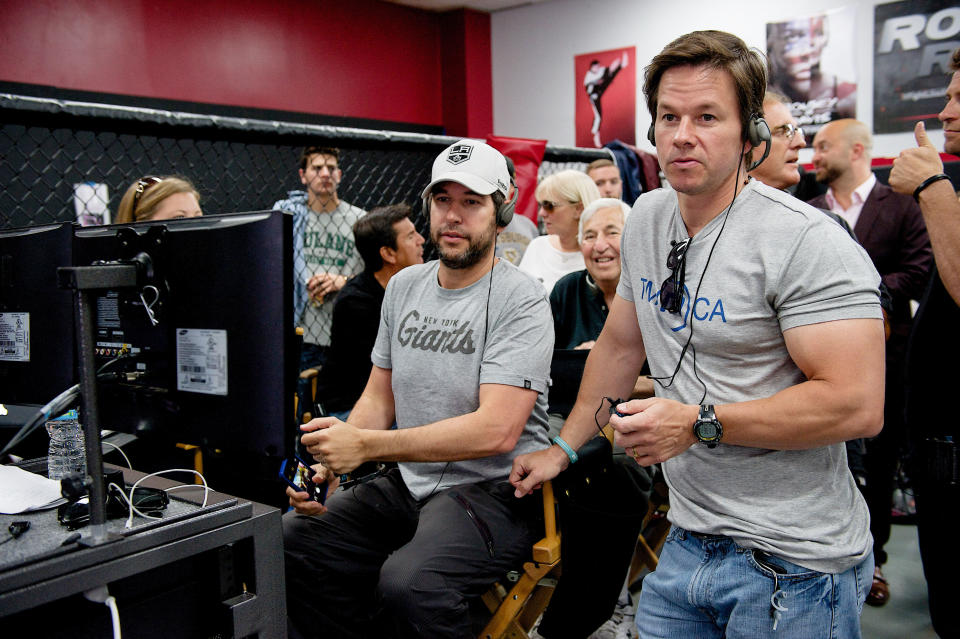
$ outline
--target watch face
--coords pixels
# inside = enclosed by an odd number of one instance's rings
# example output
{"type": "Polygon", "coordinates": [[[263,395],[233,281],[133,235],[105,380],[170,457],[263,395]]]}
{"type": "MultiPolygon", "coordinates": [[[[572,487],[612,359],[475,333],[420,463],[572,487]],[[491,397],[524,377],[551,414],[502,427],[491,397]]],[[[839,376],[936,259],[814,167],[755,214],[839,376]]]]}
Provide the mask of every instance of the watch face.
{"type": "Polygon", "coordinates": [[[719,429],[716,422],[706,421],[697,423],[697,434],[700,439],[707,441],[715,439],[719,436],[719,429]]]}

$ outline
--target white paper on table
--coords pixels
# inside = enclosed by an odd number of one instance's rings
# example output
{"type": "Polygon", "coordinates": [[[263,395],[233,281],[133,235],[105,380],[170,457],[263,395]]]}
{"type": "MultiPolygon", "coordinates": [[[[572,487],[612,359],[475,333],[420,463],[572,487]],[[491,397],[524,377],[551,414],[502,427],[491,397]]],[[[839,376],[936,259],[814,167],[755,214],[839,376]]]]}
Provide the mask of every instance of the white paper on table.
{"type": "Polygon", "coordinates": [[[61,495],[60,482],[30,472],[16,466],[0,466],[0,514],[15,514],[35,510],[40,510],[56,506],[66,501],[61,495]]]}

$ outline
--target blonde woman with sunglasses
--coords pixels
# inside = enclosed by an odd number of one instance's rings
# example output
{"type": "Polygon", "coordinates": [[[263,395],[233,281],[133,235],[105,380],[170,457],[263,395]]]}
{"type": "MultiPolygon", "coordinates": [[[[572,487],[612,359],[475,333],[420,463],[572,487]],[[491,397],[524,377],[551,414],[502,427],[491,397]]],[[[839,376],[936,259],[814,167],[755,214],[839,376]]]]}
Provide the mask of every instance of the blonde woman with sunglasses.
{"type": "Polygon", "coordinates": [[[539,207],[538,214],[544,222],[547,234],[531,241],[519,265],[520,269],[532,275],[542,283],[548,294],[558,279],[569,273],[582,270],[585,266],[578,239],[580,217],[585,207],[600,197],[599,190],[591,178],[583,172],[574,170],[565,170],[545,178],[538,186],[535,194],[539,207]]]}

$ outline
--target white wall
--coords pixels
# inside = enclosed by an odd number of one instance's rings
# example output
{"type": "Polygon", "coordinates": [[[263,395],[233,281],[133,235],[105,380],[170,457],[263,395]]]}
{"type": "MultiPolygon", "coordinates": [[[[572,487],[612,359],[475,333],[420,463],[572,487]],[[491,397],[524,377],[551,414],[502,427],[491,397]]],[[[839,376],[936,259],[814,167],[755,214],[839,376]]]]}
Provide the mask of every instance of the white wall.
{"type": "MultiPolygon", "coordinates": [[[[857,118],[872,126],[873,114],[873,43],[874,7],[881,0],[806,0],[802,3],[777,0],[765,3],[741,0],[552,0],[492,14],[494,128],[498,135],[545,139],[553,144],[574,145],[574,103],[576,86],[573,69],[575,55],[614,48],[636,46],[637,58],[628,70],[637,74],[637,142],[639,147],[654,151],[644,137],[651,120],[642,93],[643,68],[668,42],[689,31],[718,28],[741,36],[748,45],[766,51],[766,24],[848,7],[855,11],[853,60],[847,62],[857,81],[857,118]]],[[[915,145],[912,132],[874,136],[874,157],[894,157],[904,148],[915,145]]],[[[934,144],[942,150],[943,132],[935,129],[929,133],[934,144]]],[[[806,149],[801,152],[801,162],[809,162],[813,151],[806,149]]]]}

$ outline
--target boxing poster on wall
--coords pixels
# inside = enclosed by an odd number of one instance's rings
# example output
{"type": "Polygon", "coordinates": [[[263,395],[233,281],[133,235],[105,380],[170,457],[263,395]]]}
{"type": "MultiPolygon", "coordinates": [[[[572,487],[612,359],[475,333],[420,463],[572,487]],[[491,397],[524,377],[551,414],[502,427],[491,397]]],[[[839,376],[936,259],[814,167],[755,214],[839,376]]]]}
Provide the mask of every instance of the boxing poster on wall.
{"type": "Polygon", "coordinates": [[[793,115],[804,130],[808,143],[812,143],[813,135],[825,124],[836,119],[856,117],[856,73],[853,50],[855,9],[850,7],[811,16],[796,18],[781,22],[767,24],[767,52],[769,89],[788,97],[793,115]]]}
{"type": "Polygon", "coordinates": [[[618,139],[633,146],[636,142],[636,93],[635,46],[575,56],[575,137],[577,146],[599,148],[608,142],[618,139]]]}
{"type": "Polygon", "coordinates": [[[960,46],[960,7],[955,6],[955,0],[905,0],[875,6],[874,38],[874,132],[881,133],[911,131],[918,120],[925,120],[928,128],[942,128],[935,116],[944,107],[946,90],[950,80],[950,61],[953,50],[960,46]]]}

